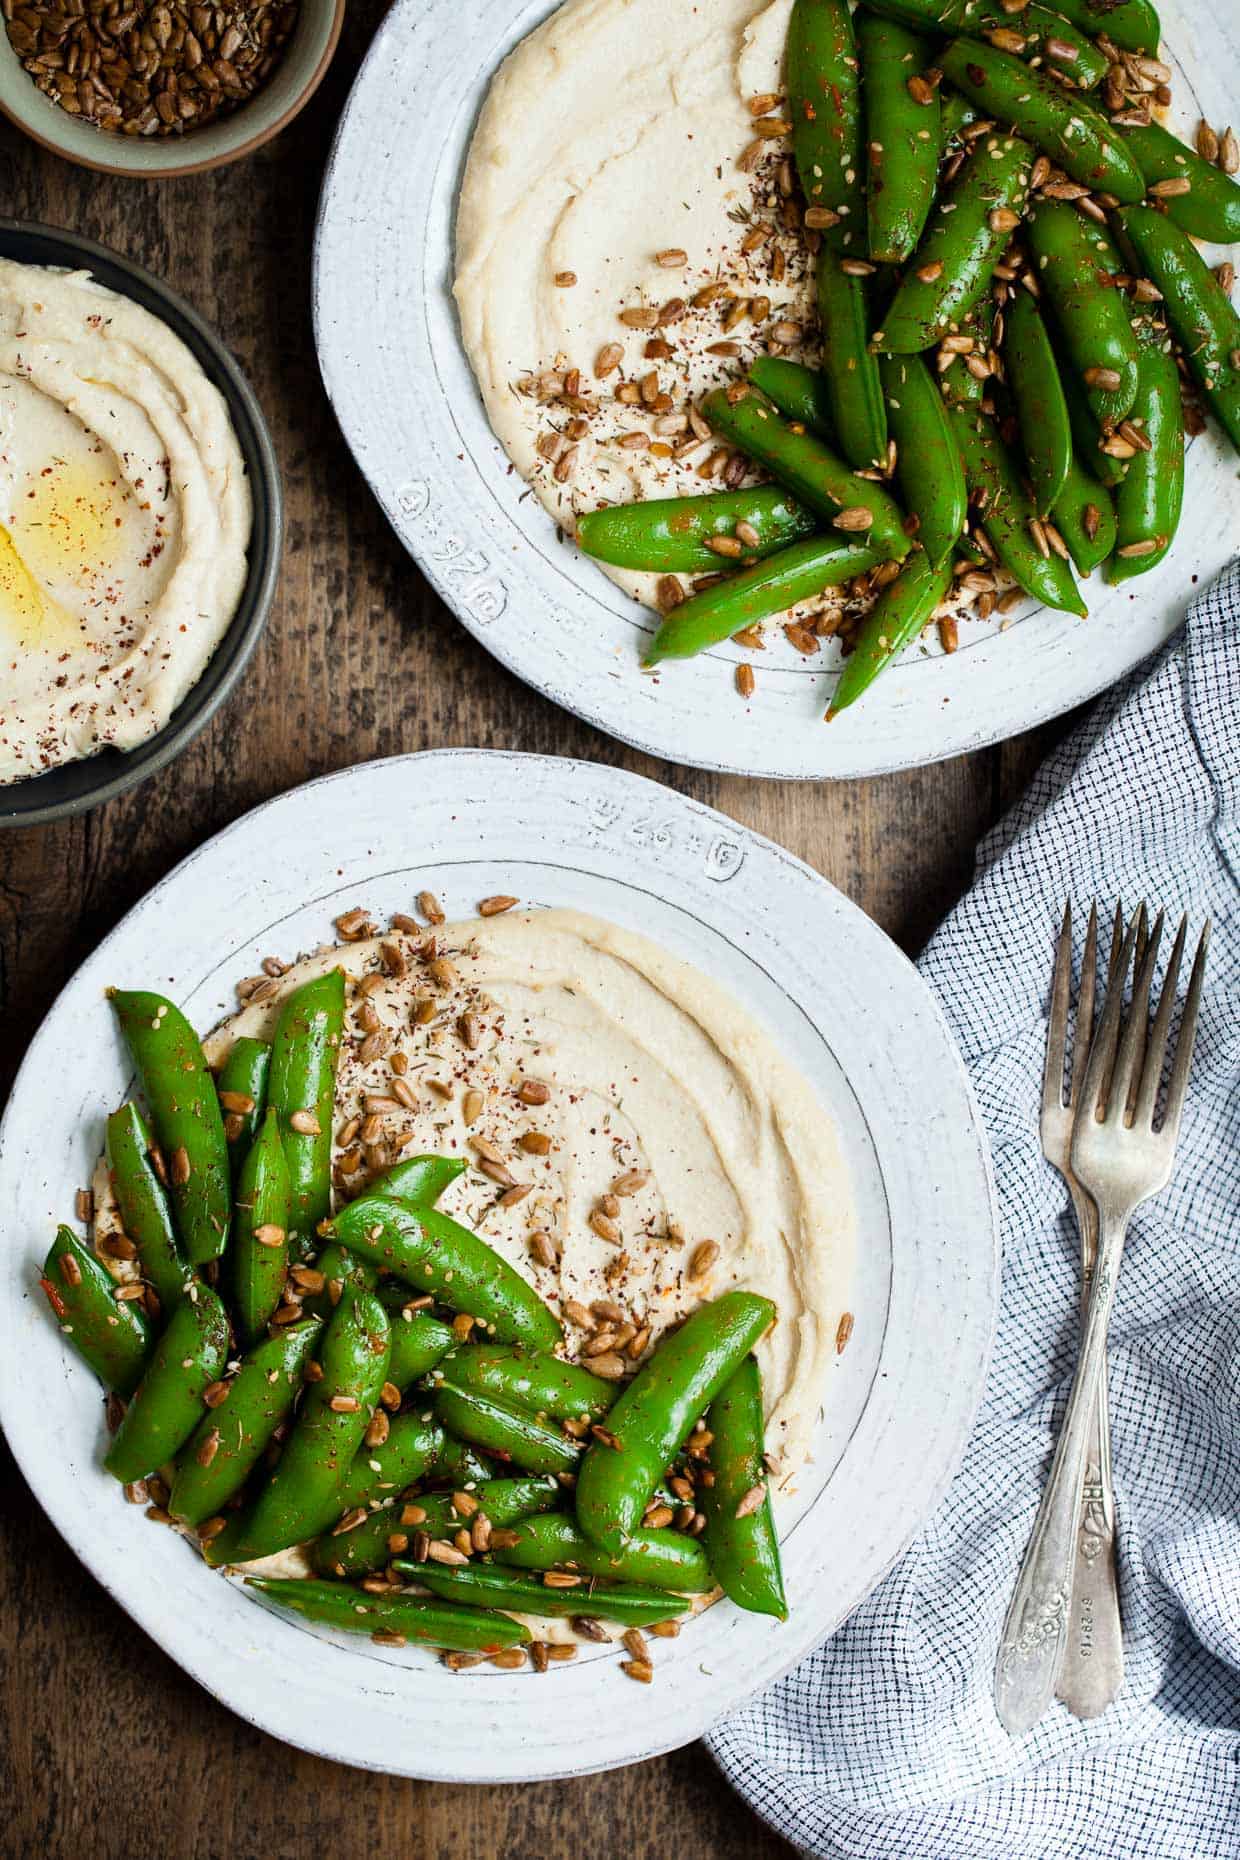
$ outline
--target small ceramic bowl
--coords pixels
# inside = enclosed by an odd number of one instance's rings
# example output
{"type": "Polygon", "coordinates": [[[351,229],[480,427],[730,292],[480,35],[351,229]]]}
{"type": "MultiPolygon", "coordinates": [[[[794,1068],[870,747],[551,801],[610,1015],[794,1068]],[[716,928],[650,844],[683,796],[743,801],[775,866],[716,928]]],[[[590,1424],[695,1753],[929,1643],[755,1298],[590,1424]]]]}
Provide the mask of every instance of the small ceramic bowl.
{"type": "Polygon", "coordinates": [[[253,509],[245,582],[233,620],[202,674],[163,729],[130,751],[111,749],[0,788],[0,827],[43,824],[88,810],[133,787],[171,762],[206,725],[231,693],[252,654],[268,618],[278,578],[283,536],[283,492],[274,446],[258,401],[231,354],[211,329],[181,297],[148,271],[94,241],[52,228],[0,219],[0,257],[30,264],[89,270],[99,283],[132,299],[167,324],[186,345],[224,398],[246,464],[253,509]]]}
{"type": "Polygon", "coordinates": [[[171,137],[130,137],[97,128],[65,111],[40,91],[28,75],[0,22],[0,110],[36,141],[77,164],[107,172],[150,178],[188,173],[220,166],[245,156],[277,134],[305,105],[323,78],[338,42],[348,0],[300,0],[299,18],[270,81],[239,109],[199,130],[171,137]]]}

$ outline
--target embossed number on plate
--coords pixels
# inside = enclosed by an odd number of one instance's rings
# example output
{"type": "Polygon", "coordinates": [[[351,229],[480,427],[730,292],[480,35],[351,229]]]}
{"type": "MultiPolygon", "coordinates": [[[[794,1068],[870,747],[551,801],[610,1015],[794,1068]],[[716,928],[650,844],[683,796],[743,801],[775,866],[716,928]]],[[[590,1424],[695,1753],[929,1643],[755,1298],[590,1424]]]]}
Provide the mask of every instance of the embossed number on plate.
{"type": "Polygon", "coordinates": [[[414,538],[414,551],[433,579],[452,585],[455,598],[477,624],[488,625],[502,615],[507,605],[507,588],[495,573],[489,556],[458,533],[443,508],[434,503],[429,485],[423,480],[409,480],[397,487],[394,500],[414,538]]]}

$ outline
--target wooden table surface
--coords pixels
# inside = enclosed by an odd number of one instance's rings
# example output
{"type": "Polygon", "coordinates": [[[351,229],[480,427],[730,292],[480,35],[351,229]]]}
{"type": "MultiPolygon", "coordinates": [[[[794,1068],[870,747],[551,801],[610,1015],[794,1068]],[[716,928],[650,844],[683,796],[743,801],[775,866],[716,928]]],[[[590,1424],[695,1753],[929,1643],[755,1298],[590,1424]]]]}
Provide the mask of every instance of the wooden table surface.
{"type": "MultiPolygon", "coordinates": [[[[0,1094],[7,1088],[27,1040],[69,974],[120,916],[199,841],[274,793],[355,761],[428,747],[470,744],[586,757],[636,770],[721,809],[808,859],[914,954],[968,881],[975,841],[1012,801],[1063,726],[915,773],[828,787],[717,778],[632,754],[546,702],[494,664],[431,594],[387,527],[340,438],[319,381],[309,313],[312,232],[319,176],[347,89],[383,8],[382,0],[352,0],[344,41],[322,90],[292,128],[247,162],[213,173],[147,185],[75,169],[0,126],[1,212],[83,232],[152,267],[192,301],[238,355],[269,415],[288,490],[288,538],[280,596],[246,682],[214,723],[164,775],[79,821],[0,834],[0,1094]]],[[[613,1775],[515,1789],[445,1787],[357,1773],[293,1751],[242,1723],[185,1677],[100,1590],[49,1525],[0,1447],[0,1852],[12,1856],[92,1854],[96,1860],[213,1860],[381,1853],[419,1860],[454,1853],[567,1860],[582,1848],[628,1860],[769,1860],[793,1852],[741,1806],[698,1746],[613,1775]]],[[[8,1236],[25,1253],[38,1237],[8,1236]]]]}

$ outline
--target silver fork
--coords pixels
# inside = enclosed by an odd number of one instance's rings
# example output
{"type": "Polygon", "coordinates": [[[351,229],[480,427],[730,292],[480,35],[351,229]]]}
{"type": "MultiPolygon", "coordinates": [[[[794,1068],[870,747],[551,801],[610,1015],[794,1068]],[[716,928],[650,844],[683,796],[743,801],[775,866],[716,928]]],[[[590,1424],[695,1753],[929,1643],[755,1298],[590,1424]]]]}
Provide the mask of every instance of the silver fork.
{"type": "MultiPolygon", "coordinates": [[[[1097,1716],[1117,1694],[1123,1678],[1123,1653],[1114,1540],[1115,1517],[1110,1448],[1105,1361],[1090,1419],[1080,1513],[1077,1520],[1070,1607],[1057,1695],[1079,1718],[1097,1716]]],[[[1085,940],[1065,1098],[1065,1074],[1072,972],[1072,914],[1070,902],[1065,908],[1054,966],[1042,1093],[1040,1132],[1044,1156],[1063,1176],[1075,1211],[1081,1242],[1082,1324],[1087,1311],[1097,1244],[1097,1213],[1092,1199],[1079,1183],[1071,1165],[1072,1132],[1093,1029],[1098,933],[1097,905],[1091,905],[1085,940]]],[[[1122,909],[1117,909],[1111,938],[1108,988],[1112,985],[1123,939],[1122,909]]]]}
{"type": "Polygon", "coordinates": [[[1051,1702],[1064,1648],[1083,1471],[1127,1226],[1136,1207],[1165,1186],[1171,1174],[1191,1063],[1209,935],[1208,924],[1198,943],[1159,1129],[1154,1120],[1188,924],[1181,921],[1152,1027],[1149,1022],[1149,995],[1164,921],[1160,912],[1135,981],[1131,1011],[1121,1033],[1124,989],[1138,935],[1138,923],[1130,925],[1090,1051],[1073,1134],[1071,1165],[1080,1185],[1094,1199],[1099,1221],[1098,1249],[1081,1351],[1050,1473],[1001,1636],[994,1685],[1000,1720],[1013,1735],[1032,1728],[1051,1702]]]}

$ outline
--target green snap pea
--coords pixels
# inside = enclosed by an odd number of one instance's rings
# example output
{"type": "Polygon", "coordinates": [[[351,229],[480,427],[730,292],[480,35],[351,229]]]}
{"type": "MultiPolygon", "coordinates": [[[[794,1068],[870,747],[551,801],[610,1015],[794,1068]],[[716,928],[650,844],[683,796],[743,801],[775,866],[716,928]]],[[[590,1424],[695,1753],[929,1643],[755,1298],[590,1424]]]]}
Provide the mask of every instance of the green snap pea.
{"type": "Polygon", "coordinates": [[[436,1387],[433,1410],[446,1432],[528,1472],[574,1472],[581,1457],[580,1444],[530,1413],[490,1396],[465,1391],[443,1381],[436,1387]]]}
{"type": "Polygon", "coordinates": [[[1188,192],[1158,196],[1161,208],[1170,219],[1195,238],[1224,244],[1240,241],[1240,186],[1218,167],[1203,158],[1158,123],[1122,129],[1123,137],[1139,166],[1148,188],[1164,181],[1188,181],[1188,192]]]}
{"type": "Polygon", "coordinates": [[[873,549],[826,535],[790,545],[766,562],[746,570],[692,596],[666,615],[645,653],[644,662],[649,667],[668,659],[691,658],[739,631],[773,615],[782,613],[834,586],[850,580],[876,566],[879,557],[873,549]]]}
{"type": "Polygon", "coordinates": [[[1131,321],[1131,304],[1125,293],[1114,286],[1114,277],[1124,269],[1113,243],[1104,227],[1084,218],[1071,203],[1041,199],[1030,214],[1026,229],[1038,279],[1053,315],[1069,364],[1082,380],[1094,416],[1106,431],[1128,416],[1136,390],[1137,343],[1131,321]]]}
{"type": "Polygon", "coordinates": [[[584,1535],[570,1517],[555,1512],[528,1519],[514,1527],[518,1542],[494,1551],[497,1563],[531,1570],[572,1569],[587,1575],[654,1586],[682,1593],[702,1593],[712,1589],[715,1580],[703,1549],[694,1539],[671,1529],[638,1530],[614,1557],[584,1535]]]}
{"type": "Polygon", "coordinates": [[[875,358],[869,346],[870,321],[866,279],[843,271],[841,255],[828,245],[818,252],[816,264],[816,298],[822,336],[821,367],[840,451],[850,464],[861,471],[883,466],[887,440],[885,413],[875,358]]]}
{"type": "Polygon", "coordinates": [[[959,442],[972,500],[982,512],[980,523],[1000,562],[1026,591],[1052,607],[1085,616],[1087,611],[1067,564],[1057,554],[1041,555],[1029,525],[1036,515],[1033,504],[1021,484],[1018,470],[993,421],[979,407],[955,406],[949,411],[959,442]]]}
{"type": "Polygon", "coordinates": [[[601,1419],[613,1404],[617,1393],[616,1386],[582,1367],[564,1361],[549,1352],[528,1350],[518,1346],[495,1346],[487,1344],[467,1344],[457,1348],[439,1363],[433,1381],[446,1380],[463,1391],[495,1396],[502,1401],[554,1419],[601,1419]]]}
{"type": "Polygon", "coordinates": [[[1149,443],[1149,450],[1139,450],[1129,463],[1123,482],[1115,491],[1116,552],[1107,569],[1107,580],[1117,583],[1148,572],[1168,553],[1180,521],[1184,483],[1184,426],[1179,371],[1167,337],[1157,330],[1143,343],[1138,365],[1138,384],[1132,419],[1149,443]]]}
{"type": "Polygon", "coordinates": [[[854,475],[815,435],[794,430],[760,391],[741,383],[732,388],[712,390],[702,401],[702,412],[714,431],[760,464],[793,492],[797,499],[831,524],[842,509],[868,511],[871,521],[862,533],[865,546],[882,559],[901,559],[910,547],[899,508],[878,483],[854,475]]]}
{"type": "Polygon", "coordinates": [[[385,1198],[367,1196],[345,1207],[330,1225],[340,1243],[363,1260],[384,1268],[482,1324],[495,1341],[524,1343],[551,1350],[562,1340],[562,1326],[524,1278],[484,1241],[437,1210],[427,1207],[414,1208],[385,1198]]]}
{"type": "Polygon", "coordinates": [[[1153,55],[1158,51],[1161,29],[1158,15],[1150,0],[1057,0],[1055,11],[1092,37],[1105,32],[1120,49],[1153,55]]]}
{"type": "Polygon", "coordinates": [[[803,424],[834,448],[838,443],[826,381],[821,372],[783,358],[759,355],[750,366],[748,378],[789,419],[803,424]]]}
{"type": "Polygon", "coordinates": [[[185,1294],[190,1269],[180,1247],[168,1196],[150,1157],[154,1140],[137,1106],[127,1102],[107,1117],[106,1144],[112,1186],[123,1231],[137,1249],[137,1257],[143,1278],[153,1286],[165,1313],[169,1313],[185,1294]]]}
{"type": "Polygon", "coordinates": [[[221,1101],[221,1110],[234,1181],[256,1135],[264,1113],[271,1049],[267,1042],[250,1036],[237,1036],[216,1076],[216,1089],[221,1101]]]}
{"type": "Polygon", "coordinates": [[[1071,420],[1050,338],[1033,297],[1023,290],[1015,292],[1007,309],[1004,357],[1036,510],[1043,517],[1051,511],[1067,481],[1073,456],[1071,420]]]}
{"type": "Polygon", "coordinates": [[[433,1206],[451,1184],[464,1174],[468,1165],[464,1159],[428,1154],[419,1154],[392,1165],[371,1179],[366,1192],[371,1195],[382,1195],[418,1206],[433,1206]]]}
{"type": "Polygon", "coordinates": [[[733,1291],[698,1307],[679,1329],[664,1339],[611,1409],[606,1429],[617,1445],[596,1441],[585,1454],[576,1485],[576,1510],[580,1526],[591,1539],[614,1555],[637,1528],[658,1480],[687,1439],[695,1423],[741,1361],[776,1319],[773,1302],[748,1292],[733,1291]]]}
{"type": "Polygon", "coordinates": [[[855,23],[861,67],[867,141],[867,224],[869,257],[883,263],[901,263],[917,245],[934,197],[942,134],[938,91],[932,88],[928,105],[916,102],[908,89],[909,78],[922,75],[929,61],[925,43],[900,24],[859,13],[855,23]]]}
{"type": "Polygon", "coordinates": [[[202,1418],[204,1391],[219,1378],[226,1362],[229,1338],[227,1317],[218,1296],[208,1287],[198,1283],[176,1307],[149,1360],[141,1380],[105,1458],[105,1466],[120,1482],[132,1484],[158,1469],[173,1458],[202,1418]]]}
{"type": "Polygon", "coordinates": [[[1077,460],[1084,464],[1102,487],[1110,489],[1122,482],[1125,467],[1122,461],[1101,450],[1103,435],[1087,399],[1084,386],[1066,360],[1060,366],[1060,379],[1068,409],[1077,460]]]}
{"type": "Polygon", "coordinates": [[[864,11],[903,24],[923,34],[934,35],[940,30],[958,30],[964,26],[969,9],[968,0],[864,0],[864,11]]]}
{"type": "Polygon", "coordinates": [[[979,119],[981,113],[973,103],[958,92],[941,86],[941,133],[944,150],[948,149],[964,129],[979,119]]]}
{"type": "Polygon", "coordinates": [[[1115,45],[1122,45],[1118,30],[1124,30],[1123,15],[1128,15],[1128,40],[1139,16],[1145,14],[1142,31],[1149,35],[1148,19],[1153,19],[1153,44],[1145,46],[1128,43],[1128,51],[1155,50],[1158,46],[1158,22],[1148,0],[1065,0],[1057,7],[1027,6],[1013,16],[994,0],[863,0],[866,11],[904,22],[914,32],[964,32],[982,35],[1000,26],[1020,33],[1024,43],[1020,58],[1044,58],[1075,80],[1082,89],[1091,89],[1106,76],[1106,59],[1092,42],[1097,33],[1110,32],[1110,20],[1122,20],[1114,35],[1115,45]],[[1047,53],[1047,39],[1060,39],[1076,56],[1057,48],[1047,53]]]}
{"type": "Polygon", "coordinates": [[[281,1300],[287,1273],[291,1188],[281,1140],[277,1112],[269,1108],[240,1172],[237,1184],[231,1258],[234,1303],[242,1340],[247,1346],[257,1341],[281,1300]]]}
{"type": "Polygon", "coordinates": [[[1033,156],[1028,144],[1010,136],[987,135],[976,138],[950,189],[932,211],[924,237],[873,339],[875,347],[894,353],[916,353],[932,346],[963,320],[988,289],[994,268],[1012,233],[1002,214],[1020,212],[1025,202],[1033,156]],[[918,273],[931,271],[930,281],[918,273]]]}
{"type": "Polygon", "coordinates": [[[924,551],[916,551],[903,563],[899,576],[883,590],[875,605],[866,616],[855,646],[847,657],[827,714],[828,722],[858,699],[890,661],[899,655],[920,633],[952,585],[952,554],[933,564],[924,551]]]}
{"type": "Polygon", "coordinates": [[[691,1606],[684,1596],[655,1588],[605,1583],[586,1578],[578,1588],[547,1587],[536,1573],[472,1563],[456,1567],[430,1562],[422,1564],[397,1558],[392,1567],[400,1574],[417,1581],[439,1597],[537,1616],[590,1616],[638,1627],[685,1614],[691,1606]]]}
{"type": "Polygon", "coordinates": [[[1209,405],[1235,447],[1240,452],[1240,317],[1187,234],[1164,216],[1146,207],[1137,207],[1119,215],[1124,234],[1135,249],[1144,272],[1162,292],[1166,317],[1184,352],[1190,370],[1202,388],[1209,405]]]}
{"type": "Polygon", "coordinates": [[[1023,49],[1016,55],[1026,61],[1037,59],[1047,66],[1069,76],[1079,91],[1093,90],[1106,75],[1108,60],[1088,36],[1068,21],[1060,11],[1034,2],[1022,8],[1017,18],[1006,12],[999,0],[973,0],[962,26],[969,35],[981,37],[997,28],[1017,31],[1024,41],[1023,49]]]}
{"type": "Polygon", "coordinates": [[[347,1469],[334,1497],[334,1511],[341,1517],[363,1506],[396,1497],[424,1475],[438,1458],[444,1443],[443,1431],[433,1422],[413,1412],[399,1415],[391,1420],[386,1438],[375,1446],[363,1445],[347,1469]]]}
{"type": "Polygon", "coordinates": [[[707,1521],[703,1540],[711,1567],[729,1599],[747,1610],[786,1619],[787,1612],[779,1548],[773,1519],[764,1456],[764,1423],[760,1373],[755,1358],[747,1357],[712,1402],[705,1421],[712,1436],[708,1457],[714,1483],[702,1488],[701,1503],[707,1521]],[[754,1495],[761,1491],[761,1502],[754,1506],[754,1495]]]}
{"type": "Polygon", "coordinates": [[[154,1341],[150,1327],[137,1302],[116,1300],[117,1283],[92,1251],[66,1226],[59,1227],[45,1261],[40,1282],[62,1333],[107,1388],[128,1397],[140,1382],[154,1341]]]}
{"type": "Polygon", "coordinates": [[[1082,32],[1065,5],[1052,9],[1035,2],[1024,6],[1016,16],[1004,9],[1000,0],[865,0],[866,10],[904,23],[910,30],[925,34],[941,30],[982,36],[998,27],[1019,32],[1025,44],[1017,55],[1024,59],[1040,58],[1067,74],[1080,89],[1093,89],[1105,75],[1108,61],[1092,42],[1092,35],[1102,28],[1093,22],[1082,32]]]}
{"type": "Polygon", "coordinates": [[[343,1023],[345,990],[343,973],[333,970],[300,986],[283,1002],[275,1032],[268,1084],[268,1101],[278,1114],[280,1135],[288,1167],[291,1197],[288,1251],[293,1259],[304,1258],[317,1249],[316,1227],[330,1213],[332,1125],[335,1083],[343,1023]]]}
{"type": "Polygon", "coordinates": [[[1089,472],[1075,452],[1067,479],[1052,512],[1054,522],[1068,548],[1078,573],[1086,576],[1110,555],[1115,545],[1117,530],[1112,494],[1089,472]]]}
{"type": "Polygon", "coordinates": [[[249,1511],[204,1547],[208,1562],[249,1562],[290,1547],[321,1533],[337,1514],[338,1493],[370,1423],[387,1368],[389,1342],[387,1314],[372,1294],[350,1288],[342,1298],[323,1335],[319,1362],[322,1374],[307,1384],[298,1416],[274,1471],[249,1511]]]}
{"type": "Polygon", "coordinates": [[[164,998],[149,991],[112,991],[111,998],[150,1110],[151,1124],[166,1165],[177,1226],[191,1264],[198,1265],[220,1256],[228,1240],[231,1191],[226,1139],[214,1081],[208,1071],[198,1038],[180,1010],[164,998]]]}
{"type": "Polygon", "coordinates": [[[937,59],[946,79],[981,108],[986,115],[1002,121],[1043,152],[1081,185],[1096,191],[1109,193],[1122,202],[1138,202],[1144,193],[1144,182],[1135,160],[1105,116],[1078,91],[1065,89],[1055,78],[982,41],[963,37],[948,44],[937,59]]]}
{"type": "Polygon", "coordinates": [[[432,1537],[450,1536],[479,1511],[485,1515],[493,1527],[506,1528],[529,1516],[554,1510],[564,1497],[564,1491],[555,1477],[547,1475],[527,1475],[519,1477],[487,1480],[478,1490],[461,1495],[477,1501],[476,1511],[468,1512],[457,1501],[458,1493],[423,1493],[401,1506],[401,1527],[426,1531],[432,1537]]]}
{"type": "Polygon", "coordinates": [[[407,1288],[384,1288],[379,1291],[380,1300],[388,1311],[391,1329],[391,1351],[387,1378],[402,1391],[434,1369],[458,1340],[451,1327],[424,1311],[417,1311],[404,1315],[404,1304],[392,1294],[398,1289],[406,1301],[409,1295],[407,1288]]]}
{"type": "MultiPolygon", "coordinates": [[[[370,1291],[376,1290],[378,1273],[375,1267],[356,1258],[339,1244],[332,1242],[322,1247],[314,1261],[315,1268],[323,1274],[325,1283],[322,1291],[310,1293],[303,1302],[305,1309],[321,1316],[329,1316],[344,1288],[349,1285],[370,1291]]],[[[391,1308],[385,1297],[385,1307],[391,1308]]]]}
{"type": "Polygon", "coordinates": [[[859,62],[848,0],[795,0],[788,23],[785,59],[794,156],[807,206],[829,210],[838,216],[836,223],[822,230],[824,247],[849,250],[858,258],[865,252],[864,197],[859,62]]]}
{"type": "Polygon", "coordinates": [[[216,1515],[238,1493],[291,1409],[302,1386],[304,1369],[322,1332],[322,1323],[311,1318],[278,1330],[251,1349],[224,1383],[228,1393],[218,1406],[207,1410],[178,1455],[168,1507],[174,1517],[193,1527],[216,1515]]]}
{"type": "Polygon", "coordinates": [[[481,1512],[495,1528],[505,1528],[530,1515],[555,1508],[563,1493],[554,1477],[529,1477],[489,1481],[468,1510],[457,1507],[451,1494],[408,1496],[387,1501],[360,1523],[347,1531],[328,1533],[316,1540],[311,1557],[320,1574],[342,1578],[372,1573],[408,1550],[414,1532],[424,1531],[433,1539],[450,1538],[481,1512]]]}
{"type": "Polygon", "coordinates": [[[577,519],[577,540],[586,554],[610,564],[640,571],[695,574],[715,572],[729,564],[707,544],[711,537],[735,538],[737,523],[745,523],[757,533],[758,541],[744,544],[744,560],[759,560],[790,542],[815,532],[817,521],[780,487],[768,486],[676,498],[646,500],[587,513],[577,519]]]}
{"type": "Polygon", "coordinates": [[[275,1603],[310,1619],[348,1632],[398,1634],[411,1641],[449,1650],[491,1653],[530,1640],[530,1629],[500,1613],[487,1613],[475,1608],[447,1606],[409,1595],[375,1596],[348,1584],[297,1578],[250,1577],[246,1577],[246,1584],[275,1603]]]}
{"type": "Polygon", "coordinates": [[[920,356],[879,356],[880,375],[887,404],[889,430],[896,444],[896,479],[904,507],[917,519],[916,538],[929,560],[936,563],[946,559],[962,533],[967,512],[967,491],[957,442],[948,422],[942,396],[920,356]]]}
{"type": "Polygon", "coordinates": [[[841,271],[840,254],[862,257],[866,249],[864,170],[862,155],[859,61],[848,0],[794,0],[786,43],[786,69],[795,161],[808,207],[834,216],[822,233],[816,271],[818,309],[822,333],[822,366],[835,431],[843,456],[857,468],[870,468],[883,460],[887,446],[884,413],[876,368],[867,348],[868,316],[864,280],[841,271]]]}
{"type": "MultiPolygon", "coordinates": [[[[948,405],[978,405],[986,398],[988,376],[978,376],[967,367],[965,355],[959,354],[954,357],[944,372],[939,374],[938,383],[942,397],[948,405]]],[[[993,297],[988,296],[981,299],[961,325],[960,334],[973,339],[975,354],[988,357],[992,348],[996,306],[993,297]]]]}
{"type": "MultiPolygon", "coordinates": [[[[449,1185],[464,1172],[468,1164],[462,1159],[420,1154],[393,1165],[370,1179],[366,1194],[379,1194],[417,1206],[433,1206],[449,1185]]],[[[349,1282],[372,1291],[378,1283],[378,1268],[355,1257],[334,1241],[321,1249],[315,1263],[328,1283],[323,1292],[310,1295],[305,1306],[326,1316],[334,1306],[331,1287],[349,1282]]],[[[390,1379],[402,1387],[425,1369],[412,1369],[403,1382],[397,1372],[405,1360],[397,1355],[398,1344],[395,1325],[393,1331],[393,1362],[389,1370],[390,1379]]],[[[408,1287],[394,1287],[381,1292],[381,1300],[391,1312],[405,1305],[410,1295],[408,1287]]],[[[403,1342],[416,1360],[419,1353],[412,1336],[406,1335],[403,1342]]],[[[432,1356],[425,1365],[426,1369],[436,1359],[432,1356]]]]}
{"type": "Polygon", "coordinates": [[[428,1475],[427,1483],[434,1487],[450,1487],[454,1490],[474,1491],[480,1487],[490,1488],[500,1467],[496,1461],[486,1459],[465,1442],[447,1438],[438,1459],[428,1475]]]}

